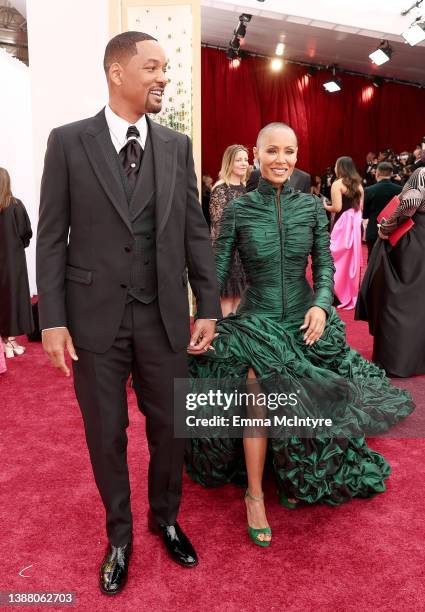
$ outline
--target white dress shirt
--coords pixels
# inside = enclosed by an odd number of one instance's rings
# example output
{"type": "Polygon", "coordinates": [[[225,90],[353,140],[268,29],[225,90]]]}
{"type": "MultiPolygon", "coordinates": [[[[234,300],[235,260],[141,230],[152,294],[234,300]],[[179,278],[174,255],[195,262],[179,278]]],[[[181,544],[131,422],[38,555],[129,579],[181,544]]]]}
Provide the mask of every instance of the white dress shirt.
{"type": "Polygon", "coordinates": [[[144,150],[148,131],[146,117],[144,114],[136,123],[132,124],[127,121],[113,112],[108,104],[105,108],[105,116],[112,142],[118,154],[127,142],[126,134],[129,127],[133,125],[138,129],[140,136],[137,140],[144,150]]]}

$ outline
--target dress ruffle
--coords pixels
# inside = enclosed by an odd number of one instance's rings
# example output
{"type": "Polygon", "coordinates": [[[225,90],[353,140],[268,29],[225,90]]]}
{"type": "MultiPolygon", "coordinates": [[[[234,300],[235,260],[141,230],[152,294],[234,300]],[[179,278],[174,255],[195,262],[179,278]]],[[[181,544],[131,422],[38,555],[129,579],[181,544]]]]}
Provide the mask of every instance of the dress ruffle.
{"type": "MultiPolygon", "coordinates": [[[[213,379],[219,384],[227,379],[246,379],[249,366],[254,369],[261,386],[269,390],[286,389],[289,381],[296,387],[331,390],[341,384],[348,403],[339,404],[341,431],[340,435],[322,435],[312,438],[280,436],[269,439],[268,454],[276,476],[279,490],[286,495],[310,503],[319,501],[334,505],[355,497],[369,497],[385,490],[385,479],[390,475],[390,466],[380,454],[368,448],[363,433],[382,433],[413,411],[414,405],[408,392],[391,385],[383,370],[363,358],[345,343],[345,325],[332,308],[321,340],[309,347],[303,343],[299,320],[281,321],[254,315],[241,317],[235,314],[219,322],[217,326],[218,335],[213,344],[215,350],[189,360],[192,380],[213,379]]],[[[231,482],[241,482],[246,478],[242,439],[225,439],[197,438],[189,441],[186,459],[187,470],[192,479],[205,486],[216,486],[231,482]]],[[[310,414],[308,401],[297,406],[298,415],[310,414]]]]}

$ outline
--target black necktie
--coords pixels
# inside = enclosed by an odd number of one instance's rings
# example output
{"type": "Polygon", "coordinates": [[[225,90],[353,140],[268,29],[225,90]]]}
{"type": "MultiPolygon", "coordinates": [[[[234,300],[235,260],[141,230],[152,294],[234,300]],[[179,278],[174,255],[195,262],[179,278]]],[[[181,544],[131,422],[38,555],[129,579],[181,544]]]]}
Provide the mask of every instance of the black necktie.
{"type": "Polygon", "coordinates": [[[120,150],[119,155],[124,168],[125,173],[129,181],[134,185],[140,168],[143,156],[143,150],[137,139],[141,136],[136,126],[132,125],[128,127],[127,134],[126,133],[127,142],[124,147],[120,150]]]}

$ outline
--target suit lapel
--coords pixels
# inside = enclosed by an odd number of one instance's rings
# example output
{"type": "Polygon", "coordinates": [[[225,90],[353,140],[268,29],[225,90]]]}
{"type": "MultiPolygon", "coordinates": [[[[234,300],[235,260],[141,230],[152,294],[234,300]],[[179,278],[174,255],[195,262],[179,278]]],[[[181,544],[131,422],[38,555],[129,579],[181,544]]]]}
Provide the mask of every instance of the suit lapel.
{"type": "Polygon", "coordinates": [[[81,139],[86,152],[93,169],[106,194],[128,228],[132,233],[132,228],[129,217],[129,209],[117,162],[117,154],[110,137],[109,131],[103,110],[96,115],[88,128],[81,135],[81,139]]]}
{"type": "Polygon", "coordinates": [[[155,172],[156,206],[156,235],[157,239],[163,230],[167,221],[171,208],[176,179],[177,157],[177,145],[176,140],[172,139],[159,125],[148,119],[148,123],[154,160],[155,172]]]}

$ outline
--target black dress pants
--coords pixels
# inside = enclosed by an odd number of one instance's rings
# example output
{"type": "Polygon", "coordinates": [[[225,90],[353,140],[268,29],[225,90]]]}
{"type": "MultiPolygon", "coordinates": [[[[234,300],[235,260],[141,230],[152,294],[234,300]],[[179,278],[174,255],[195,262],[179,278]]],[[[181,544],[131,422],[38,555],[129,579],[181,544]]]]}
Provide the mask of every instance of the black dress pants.
{"type": "Polygon", "coordinates": [[[148,483],[148,494],[150,507],[158,523],[169,524],[175,523],[180,503],[185,440],[174,438],[173,414],[174,410],[174,378],[188,378],[188,369],[186,349],[176,353],[172,351],[161,319],[157,300],[149,304],[134,301],[126,305],[122,322],[113,345],[103,355],[75,347],[79,360],[73,363],[75,391],[82,413],[89,452],[96,483],[106,510],[106,528],[109,541],[116,546],[122,546],[132,539],[132,517],[130,503],[130,488],[127,461],[127,438],[126,429],[128,425],[127,382],[131,372],[139,408],[146,417],[146,431],[150,456],[148,483]]]}

